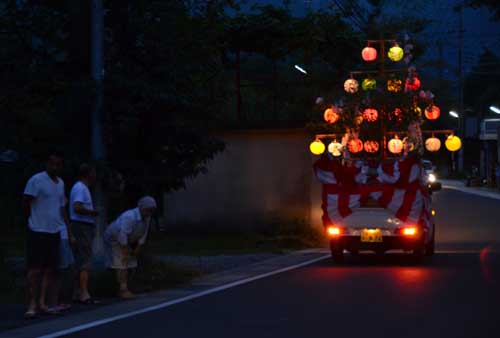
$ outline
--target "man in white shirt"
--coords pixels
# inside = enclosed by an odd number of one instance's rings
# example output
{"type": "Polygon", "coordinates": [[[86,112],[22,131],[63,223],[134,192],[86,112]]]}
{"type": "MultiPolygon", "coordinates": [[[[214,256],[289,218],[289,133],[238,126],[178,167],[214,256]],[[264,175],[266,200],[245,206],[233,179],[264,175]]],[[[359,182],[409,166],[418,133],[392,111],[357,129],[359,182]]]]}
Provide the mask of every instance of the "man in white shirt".
{"type": "Polygon", "coordinates": [[[89,187],[93,186],[96,180],[96,169],[86,164],[81,164],[79,171],[79,181],[72,187],[70,195],[70,218],[72,230],[75,237],[75,267],[78,272],[78,278],[77,278],[79,293],[79,302],[83,304],[95,304],[96,302],[91,296],[88,289],[88,282],[92,256],[92,243],[95,236],[96,226],[96,217],[98,213],[94,208],[92,198],[89,187]]]}
{"type": "MultiPolygon", "coordinates": [[[[58,267],[59,257],[60,229],[68,224],[65,208],[66,200],[64,192],[64,182],[58,176],[61,172],[63,163],[61,155],[51,154],[48,158],[46,165],[46,170],[31,177],[25,187],[23,199],[23,207],[28,226],[26,246],[26,260],[28,272],[30,302],[25,316],[29,318],[35,317],[38,312],[46,313],[50,312],[46,302],[46,295],[48,287],[54,280],[55,271],[58,267]],[[39,290],[40,277],[42,277],[41,287],[38,299],[36,298],[39,290]]],[[[69,237],[73,238],[70,230],[69,237]]]]}

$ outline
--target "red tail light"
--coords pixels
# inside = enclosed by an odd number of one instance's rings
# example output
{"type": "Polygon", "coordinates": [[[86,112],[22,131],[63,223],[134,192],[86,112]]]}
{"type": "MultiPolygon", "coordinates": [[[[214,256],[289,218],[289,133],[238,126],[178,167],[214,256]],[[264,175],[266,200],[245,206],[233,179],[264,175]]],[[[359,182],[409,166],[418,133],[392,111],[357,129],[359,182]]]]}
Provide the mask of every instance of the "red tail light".
{"type": "Polygon", "coordinates": [[[338,236],[342,234],[342,229],[340,227],[330,226],[328,227],[327,228],[327,232],[329,236],[333,237],[338,236]]]}
{"type": "Polygon", "coordinates": [[[405,236],[412,237],[417,235],[418,233],[418,228],[416,227],[405,227],[401,229],[401,234],[405,236]]]}

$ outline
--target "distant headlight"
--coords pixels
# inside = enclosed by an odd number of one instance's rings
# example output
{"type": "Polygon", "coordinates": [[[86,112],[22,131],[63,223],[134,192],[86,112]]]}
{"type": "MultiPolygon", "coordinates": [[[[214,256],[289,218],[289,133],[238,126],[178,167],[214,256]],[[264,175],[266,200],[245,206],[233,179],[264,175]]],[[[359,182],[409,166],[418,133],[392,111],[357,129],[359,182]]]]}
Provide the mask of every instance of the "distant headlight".
{"type": "Polygon", "coordinates": [[[436,182],[436,178],[435,174],[429,174],[428,176],[428,180],[431,184],[432,183],[436,182]]]}

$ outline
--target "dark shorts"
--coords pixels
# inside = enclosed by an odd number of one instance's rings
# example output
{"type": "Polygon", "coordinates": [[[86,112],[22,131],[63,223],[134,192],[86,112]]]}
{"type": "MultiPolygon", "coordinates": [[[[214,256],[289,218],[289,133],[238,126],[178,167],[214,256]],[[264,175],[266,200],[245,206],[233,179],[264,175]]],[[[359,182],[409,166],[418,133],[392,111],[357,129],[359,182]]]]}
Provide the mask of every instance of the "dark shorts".
{"type": "Polygon", "coordinates": [[[91,265],[92,253],[92,245],[94,237],[95,237],[96,225],[94,224],[87,223],[75,221],[71,221],[72,229],[73,236],[75,237],[74,254],[75,258],[75,268],[79,271],[86,270],[90,269],[91,265]]]}
{"type": "Polygon", "coordinates": [[[60,254],[60,233],[51,234],[53,233],[36,232],[28,228],[26,244],[26,264],[28,269],[57,269],[59,264],[60,254]]]}

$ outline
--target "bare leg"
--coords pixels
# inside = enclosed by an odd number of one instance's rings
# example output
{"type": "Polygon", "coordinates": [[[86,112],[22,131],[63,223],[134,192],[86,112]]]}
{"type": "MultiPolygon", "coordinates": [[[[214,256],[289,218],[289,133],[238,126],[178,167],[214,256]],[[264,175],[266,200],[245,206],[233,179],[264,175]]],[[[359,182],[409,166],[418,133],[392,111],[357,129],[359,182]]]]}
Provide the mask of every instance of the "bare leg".
{"type": "Polygon", "coordinates": [[[128,286],[128,270],[126,269],[117,269],[116,271],[117,281],[119,285],[119,295],[121,298],[130,299],[128,298],[133,298],[136,296],[131,292],[129,291],[128,286]]]}
{"type": "Polygon", "coordinates": [[[59,304],[59,300],[61,283],[61,274],[58,270],[53,273],[53,280],[50,286],[50,284],[49,283],[48,298],[48,305],[51,307],[56,306],[59,304]]]}
{"type": "Polygon", "coordinates": [[[80,292],[79,299],[82,301],[84,301],[91,298],[91,297],[88,291],[88,284],[89,274],[87,270],[81,270],[79,274],[79,288],[80,292]]]}
{"type": "Polygon", "coordinates": [[[49,288],[49,286],[53,283],[54,279],[54,274],[53,270],[49,269],[45,269],[43,272],[41,288],[39,298],[39,305],[42,310],[46,310],[47,309],[46,298],[47,292],[49,288]]]}
{"type": "Polygon", "coordinates": [[[37,295],[39,290],[39,286],[41,271],[40,269],[29,269],[28,272],[29,294],[29,300],[28,311],[36,311],[37,307],[37,295]]]}

